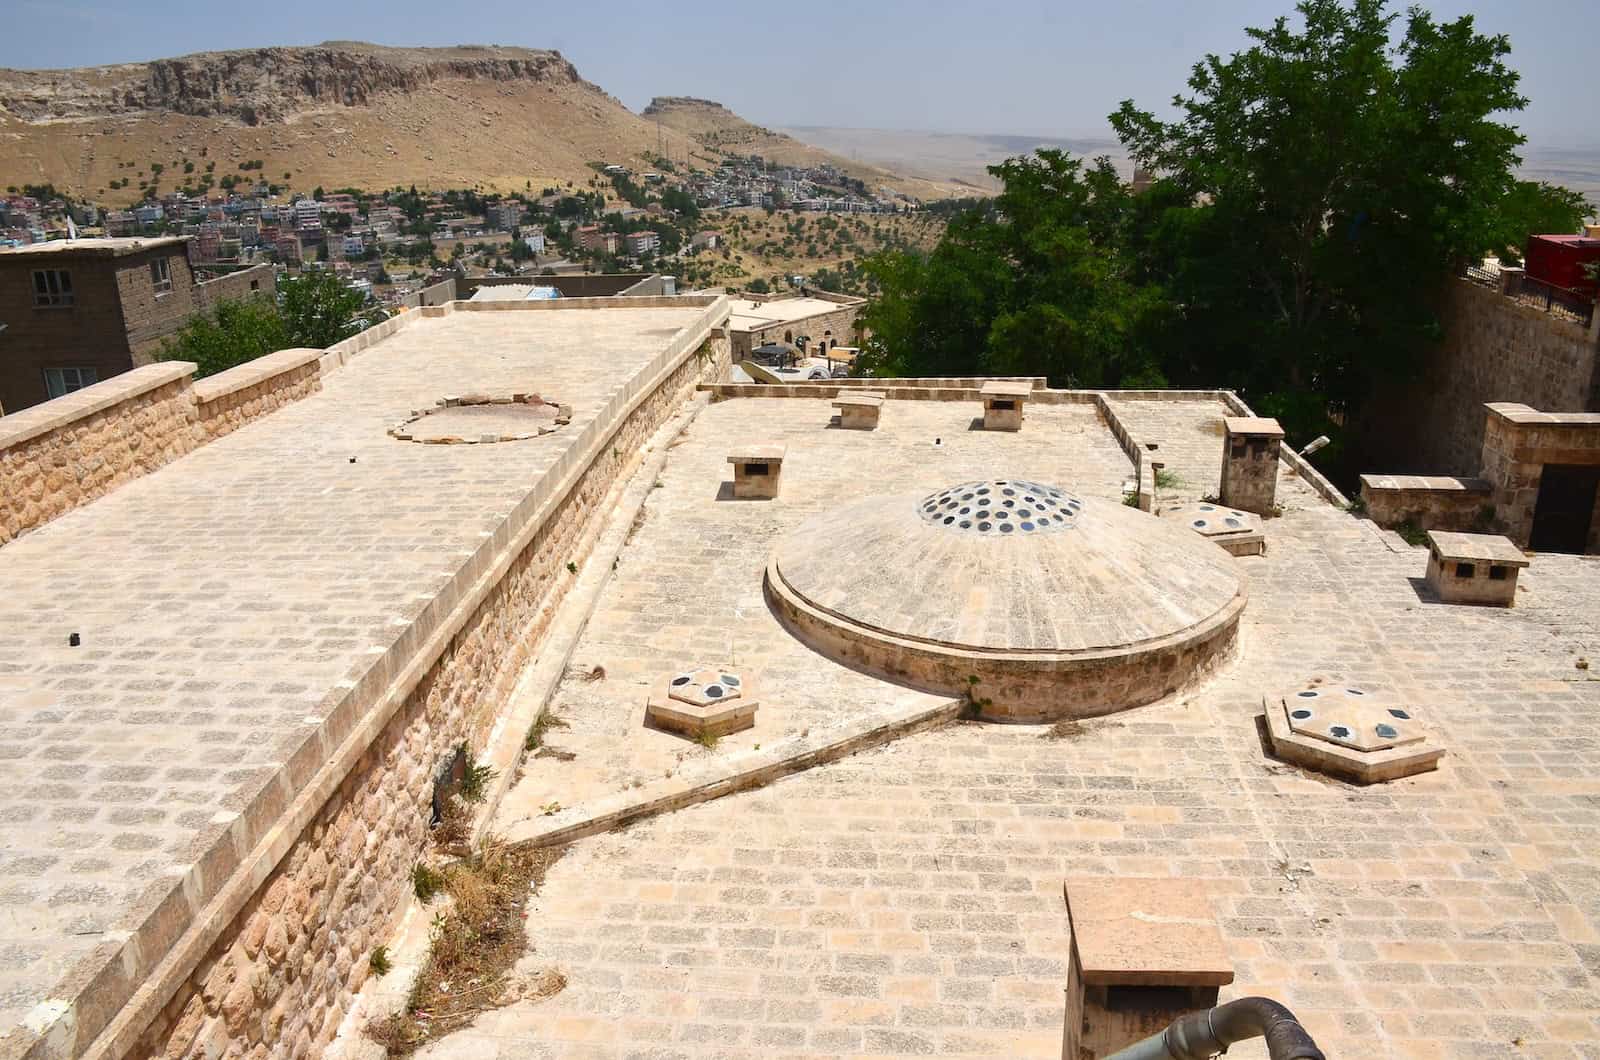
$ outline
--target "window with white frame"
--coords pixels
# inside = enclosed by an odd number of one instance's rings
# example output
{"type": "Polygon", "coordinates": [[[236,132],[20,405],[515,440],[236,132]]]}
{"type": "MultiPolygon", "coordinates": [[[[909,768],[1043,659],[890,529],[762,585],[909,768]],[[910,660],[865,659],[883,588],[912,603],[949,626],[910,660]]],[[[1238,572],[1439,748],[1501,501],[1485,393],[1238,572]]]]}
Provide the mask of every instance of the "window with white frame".
{"type": "Polygon", "coordinates": [[[150,262],[150,268],[151,278],[154,289],[157,294],[169,293],[172,289],[172,282],[170,272],[170,258],[163,257],[155,259],[150,262]]]}
{"type": "Polygon", "coordinates": [[[58,367],[44,368],[44,374],[48,397],[52,399],[77,391],[98,382],[97,368],[85,366],[58,367]]]}
{"type": "Polygon", "coordinates": [[[71,307],[74,303],[73,291],[70,274],[67,270],[46,269],[33,271],[34,303],[35,307],[71,307]]]}

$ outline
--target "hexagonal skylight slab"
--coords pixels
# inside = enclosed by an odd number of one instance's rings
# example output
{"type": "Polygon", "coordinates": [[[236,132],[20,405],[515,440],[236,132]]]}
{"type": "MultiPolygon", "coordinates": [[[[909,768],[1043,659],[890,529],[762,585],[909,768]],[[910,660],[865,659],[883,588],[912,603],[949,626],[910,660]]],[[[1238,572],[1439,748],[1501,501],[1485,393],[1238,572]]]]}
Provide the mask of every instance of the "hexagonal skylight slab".
{"type": "Polygon", "coordinates": [[[925,497],[918,505],[919,514],[924,521],[958,532],[997,537],[1015,536],[1019,537],[1057,532],[1072,528],[1083,505],[1080,499],[1059,488],[1021,479],[973,481],[956,485],[925,497]]]}
{"type": "Polygon", "coordinates": [[[1389,780],[1436,768],[1444,750],[1431,746],[1414,705],[1383,690],[1332,684],[1313,684],[1265,701],[1265,716],[1273,751],[1286,760],[1361,783],[1389,780]]]}
{"type": "Polygon", "coordinates": [[[647,700],[646,722],[654,727],[697,739],[720,736],[752,727],[758,704],[754,698],[748,677],[728,668],[705,667],[681,672],[664,680],[647,700]]]}
{"type": "Polygon", "coordinates": [[[1414,708],[1393,700],[1386,694],[1369,692],[1354,687],[1322,686],[1300,690],[1285,698],[1284,705],[1290,727],[1295,732],[1361,751],[1374,751],[1423,740],[1424,734],[1413,713],[1414,708]]]}
{"type": "Polygon", "coordinates": [[[1205,501],[1179,504],[1161,508],[1160,515],[1186,526],[1196,533],[1213,541],[1234,555],[1256,555],[1266,551],[1261,518],[1254,514],[1205,501]]]}

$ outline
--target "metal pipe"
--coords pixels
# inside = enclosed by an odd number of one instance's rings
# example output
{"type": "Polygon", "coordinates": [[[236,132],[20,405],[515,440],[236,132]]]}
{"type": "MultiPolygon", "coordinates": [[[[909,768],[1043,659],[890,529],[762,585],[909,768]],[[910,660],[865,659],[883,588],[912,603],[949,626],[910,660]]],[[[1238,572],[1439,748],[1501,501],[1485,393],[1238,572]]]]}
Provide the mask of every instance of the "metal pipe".
{"type": "Polygon", "coordinates": [[[1208,1060],[1237,1042],[1257,1037],[1265,1038],[1270,1060],[1326,1060],[1325,1056],[1291,1012],[1283,1005],[1263,997],[1246,997],[1200,1012],[1186,1014],[1159,1033],[1112,1054],[1107,1060],[1208,1060]]]}

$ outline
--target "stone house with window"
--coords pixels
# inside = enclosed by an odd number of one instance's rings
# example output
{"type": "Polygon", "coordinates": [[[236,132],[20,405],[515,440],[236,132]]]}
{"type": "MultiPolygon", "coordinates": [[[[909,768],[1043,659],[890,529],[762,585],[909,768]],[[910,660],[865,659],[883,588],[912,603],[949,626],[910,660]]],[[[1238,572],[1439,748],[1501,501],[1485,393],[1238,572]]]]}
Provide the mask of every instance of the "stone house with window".
{"type": "Polygon", "coordinates": [[[163,343],[196,314],[222,300],[275,291],[274,271],[265,265],[199,283],[190,265],[186,237],[59,240],[0,250],[0,411],[14,412],[155,361],[163,343]]]}

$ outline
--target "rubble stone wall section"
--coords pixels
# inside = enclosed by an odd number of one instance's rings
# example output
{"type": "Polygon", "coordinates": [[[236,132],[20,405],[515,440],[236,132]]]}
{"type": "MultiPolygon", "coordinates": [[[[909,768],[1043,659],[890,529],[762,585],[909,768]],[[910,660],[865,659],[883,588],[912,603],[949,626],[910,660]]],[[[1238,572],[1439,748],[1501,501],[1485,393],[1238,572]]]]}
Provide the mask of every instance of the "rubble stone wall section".
{"type": "Polygon", "coordinates": [[[314,349],[290,349],[271,354],[195,383],[194,388],[197,406],[197,427],[200,445],[217,439],[260,417],[320,390],[322,385],[320,360],[325,351],[314,349]]]}
{"type": "MultiPolygon", "coordinates": [[[[408,902],[411,868],[426,851],[433,773],[462,741],[480,749],[575,577],[566,564],[582,563],[604,522],[606,493],[644,443],[703,380],[716,378],[729,364],[729,340],[714,332],[623,415],[590,424],[591,438],[575,448],[568,490],[529,500],[548,506],[529,515],[533,530],[506,570],[309,823],[300,830],[289,850],[129,1047],[111,1055],[181,1058],[316,1056],[329,1044],[367,974],[370,951],[388,936],[408,902]]],[[[619,391],[618,401],[630,402],[640,379],[619,391]]]]}
{"type": "Polygon", "coordinates": [[[189,380],[195,366],[183,361],[137,368],[106,381],[0,419],[0,545],[191,451],[196,446],[196,407],[189,380]]]}
{"type": "Polygon", "coordinates": [[[284,350],[196,382],[194,363],[173,361],[143,366],[81,390],[0,419],[0,545],[167,464],[250,421],[320,389],[322,350],[284,350]]]}
{"type": "Polygon", "coordinates": [[[1493,491],[1489,482],[1484,479],[1364,474],[1361,478],[1361,498],[1367,515],[1380,527],[1393,528],[1408,523],[1422,530],[1471,531],[1482,528],[1493,520],[1493,491]]]}

